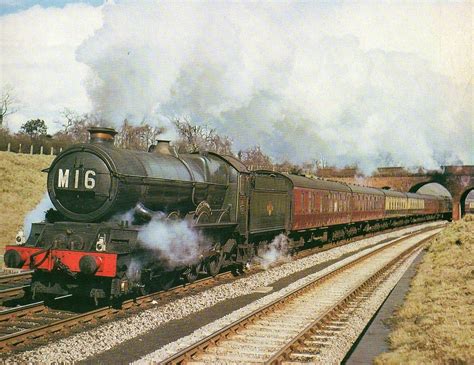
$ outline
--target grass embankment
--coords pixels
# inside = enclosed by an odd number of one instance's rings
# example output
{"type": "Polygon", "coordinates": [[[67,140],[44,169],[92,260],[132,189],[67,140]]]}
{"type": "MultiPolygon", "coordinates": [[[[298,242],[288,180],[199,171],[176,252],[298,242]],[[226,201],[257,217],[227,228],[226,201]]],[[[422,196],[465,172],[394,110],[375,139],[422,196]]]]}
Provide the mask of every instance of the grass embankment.
{"type": "Polygon", "coordinates": [[[375,364],[474,364],[474,215],[468,215],[463,220],[452,223],[445,229],[431,242],[413,280],[409,292],[403,305],[396,313],[394,319],[394,329],[390,336],[391,352],[383,354],[375,359],[375,364]]]}
{"type": "Polygon", "coordinates": [[[41,170],[50,166],[54,156],[19,154],[0,151],[0,255],[3,255],[4,248],[6,244],[13,243],[17,232],[22,227],[24,216],[38,204],[46,190],[46,174],[41,172],[41,170]]]}

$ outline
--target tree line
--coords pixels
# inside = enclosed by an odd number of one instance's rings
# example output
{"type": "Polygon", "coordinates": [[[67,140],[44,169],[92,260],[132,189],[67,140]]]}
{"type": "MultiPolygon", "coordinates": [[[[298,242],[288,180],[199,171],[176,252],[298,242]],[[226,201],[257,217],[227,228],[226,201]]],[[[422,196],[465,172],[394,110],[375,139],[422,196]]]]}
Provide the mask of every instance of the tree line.
{"type": "MultiPolygon", "coordinates": [[[[35,153],[39,153],[39,146],[43,146],[43,153],[48,154],[53,150],[57,153],[61,148],[65,148],[71,144],[87,142],[89,137],[88,128],[95,126],[107,125],[107,123],[97,115],[92,113],[79,113],[67,108],[61,112],[61,120],[57,122],[59,129],[55,134],[48,134],[48,128],[46,122],[41,119],[32,119],[25,122],[17,133],[13,133],[5,126],[5,118],[17,111],[17,103],[11,88],[3,88],[0,106],[0,150],[7,150],[8,144],[12,152],[19,152],[20,146],[22,152],[28,152],[31,146],[36,146],[35,153]]],[[[192,153],[200,151],[210,151],[239,158],[244,164],[253,169],[270,169],[295,173],[313,173],[322,166],[317,160],[299,165],[286,160],[276,164],[258,145],[234,153],[233,139],[220,133],[209,125],[193,123],[189,118],[176,118],[171,122],[176,130],[177,138],[173,143],[180,153],[192,153]]],[[[145,120],[137,124],[125,119],[117,129],[117,134],[115,138],[115,146],[122,148],[146,151],[153,144],[164,134],[165,128],[150,123],[145,120]]]]}

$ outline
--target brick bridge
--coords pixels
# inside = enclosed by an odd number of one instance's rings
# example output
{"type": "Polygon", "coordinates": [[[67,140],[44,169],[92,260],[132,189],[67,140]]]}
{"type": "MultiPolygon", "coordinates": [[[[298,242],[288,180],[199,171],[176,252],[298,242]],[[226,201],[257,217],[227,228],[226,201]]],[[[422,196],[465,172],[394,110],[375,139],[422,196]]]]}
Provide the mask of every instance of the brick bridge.
{"type": "Polygon", "coordinates": [[[318,170],[317,176],[329,179],[368,186],[390,189],[407,192],[415,192],[424,185],[431,183],[437,183],[445,187],[450,193],[453,199],[453,219],[456,220],[464,215],[466,198],[470,191],[474,189],[474,165],[466,165],[462,166],[444,166],[439,170],[428,170],[420,169],[416,172],[412,172],[400,167],[388,167],[378,168],[376,172],[371,176],[366,177],[359,173],[357,169],[353,168],[340,169],[326,168],[318,170]]]}

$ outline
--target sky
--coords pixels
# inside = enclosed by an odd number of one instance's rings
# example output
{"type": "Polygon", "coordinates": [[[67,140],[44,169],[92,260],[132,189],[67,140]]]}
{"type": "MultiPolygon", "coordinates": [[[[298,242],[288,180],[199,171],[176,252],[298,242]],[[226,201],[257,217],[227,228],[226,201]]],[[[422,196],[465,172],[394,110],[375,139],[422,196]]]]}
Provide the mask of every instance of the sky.
{"type": "MultiPolygon", "coordinates": [[[[19,12],[27,9],[36,5],[39,5],[46,8],[55,7],[61,8],[68,4],[74,3],[78,3],[78,1],[70,0],[47,0],[43,1],[27,0],[2,0],[2,2],[0,5],[0,15],[4,15],[19,12]]],[[[81,3],[97,6],[102,5],[104,1],[102,0],[90,0],[88,1],[82,1],[81,3]]]]}
{"type": "Polygon", "coordinates": [[[288,159],[298,163],[322,157],[332,164],[341,165],[358,163],[367,171],[379,164],[434,167],[444,163],[473,164],[473,62],[474,3],[458,1],[388,2],[231,2],[69,1],[26,1],[4,0],[0,6],[0,87],[12,87],[17,103],[17,112],[7,118],[9,128],[15,132],[27,119],[40,118],[46,120],[50,133],[58,129],[62,110],[68,108],[79,113],[96,112],[112,125],[118,125],[125,117],[137,124],[144,120],[169,127],[169,119],[186,116],[198,123],[206,123],[232,138],[237,149],[259,143],[275,160],[288,159]]]}

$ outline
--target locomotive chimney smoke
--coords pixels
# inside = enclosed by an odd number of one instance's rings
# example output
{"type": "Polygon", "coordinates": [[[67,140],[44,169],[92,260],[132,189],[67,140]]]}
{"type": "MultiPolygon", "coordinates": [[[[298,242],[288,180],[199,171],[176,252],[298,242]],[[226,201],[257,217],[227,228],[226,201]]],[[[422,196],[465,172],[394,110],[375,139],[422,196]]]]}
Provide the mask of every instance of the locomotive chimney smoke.
{"type": "Polygon", "coordinates": [[[88,130],[90,134],[90,142],[93,143],[109,143],[113,144],[114,142],[114,137],[117,133],[114,128],[97,127],[93,127],[89,129],[88,130]]]}
{"type": "MultiPolygon", "coordinates": [[[[472,127],[472,83],[460,84],[438,72],[422,53],[403,47],[379,47],[379,42],[369,42],[365,33],[351,32],[354,27],[348,6],[334,22],[326,19],[336,9],[311,2],[261,2],[257,5],[249,2],[232,2],[224,6],[219,2],[117,1],[103,5],[103,26],[78,47],[75,58],[92,70],[87,85],[94,113],[118,126],[125,119],[138,121],[147,120],[161,124],[179,117],[190,117],[199,124],[205,123],[219,134],[233,138],[235,151],[258,145],[275,160],[302,163],[322,154],[327,162],[340,167],[357,163],[365,173],[370,173],[375,167],[398,164],[433,168],[443,164],[472,163],[472,127]],[[345,15],[352,25],[346,28],[345,15]],[[168,34],[160,38],[155,34],[168,34]]],[[[404,44],[405,29],[401,32],[392,27],[393,44],[404,44]]],[[[423,38],[422,45],[430,44],[423,38]]]]}

